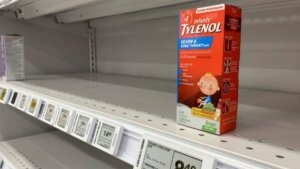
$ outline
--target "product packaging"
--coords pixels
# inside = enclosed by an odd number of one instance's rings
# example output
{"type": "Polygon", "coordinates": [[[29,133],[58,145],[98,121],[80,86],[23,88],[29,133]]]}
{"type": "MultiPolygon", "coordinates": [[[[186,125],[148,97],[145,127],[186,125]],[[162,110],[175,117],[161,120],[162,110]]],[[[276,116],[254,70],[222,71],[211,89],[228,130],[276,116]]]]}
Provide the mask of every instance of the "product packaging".
{"type": "Polygon", "coordinates": [[[24,53],[24,39],[22,36],[16,35],[1,35],[1,48],[2,70],[2,79],[9,81],[14,80],[24,80],[25,78],[24,53]]]}
{"type": "Polygon", "coordinates": [[[236,127],[237,115],[238,93],[238,79],[240,51],[241,15],[241,9],[229,5],[221,4],[217,5],[186,10],[181,11],[179,19],[178,62],[178,88],[177,121],[180,124],[211,133],[219,135],[232,130],[236,127]]]}

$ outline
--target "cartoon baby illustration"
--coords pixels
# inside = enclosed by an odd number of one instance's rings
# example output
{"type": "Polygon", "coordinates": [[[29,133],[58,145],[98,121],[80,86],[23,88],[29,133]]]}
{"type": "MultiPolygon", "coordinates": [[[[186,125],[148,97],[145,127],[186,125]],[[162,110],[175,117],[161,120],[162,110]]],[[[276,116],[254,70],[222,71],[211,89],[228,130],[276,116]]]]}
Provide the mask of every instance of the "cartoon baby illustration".
{"type": "Polygon", "coordinates": [[[207,95],[206,97],[202,97],[196,100],[199,105],[198,107],[200,107],[204,106],[209,103],[213,104],[212,103],[212,99],[211,96],[215,94],[216,92],[220,90],[220,89],[217,78],[210,73],[206,73],[206,74],[202,76],[197,84],[199,86],[200,90],[203,94],[207,95]]]}

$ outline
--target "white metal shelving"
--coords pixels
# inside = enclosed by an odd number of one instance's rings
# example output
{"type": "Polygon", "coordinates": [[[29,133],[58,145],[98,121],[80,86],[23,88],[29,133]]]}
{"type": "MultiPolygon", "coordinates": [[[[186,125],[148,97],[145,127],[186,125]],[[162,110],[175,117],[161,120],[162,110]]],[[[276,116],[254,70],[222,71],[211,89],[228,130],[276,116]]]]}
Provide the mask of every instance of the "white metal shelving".
{"type": "Polygon", "coordinates": [[[300,158],[299,147],[300,147],[299,124],[300,115],[294,110],[287,110],[271,103],[280,101],[284,104],[284,100],[292,100],[296,103],[299,102],[299,95],[241,89],[240,94],[239,119],[238,128],[233,132],[220,136],[216,136],[175,124],[176,112],[176,96],[175,92],[176,88],[174,81],[140,78],[103,74],[67,74],[65,75],[47,75],[29,77],[25,82],[1,82],[0,85],[15,90],[23,91],[29,94],[39,96],[41,99],[54,101],[58,104],[67,105],[75,109],[82,109],[97,117],[105,118],[115,123],[123,126],[125,130],[126,140],[121,142],[120,149],[116,157],[125,161],[130,164],[134,165],[137,160],[140,142],[144,137],[149,135],[160,140],[161,144],[166,144],[173,143],[176,147],[189,149],[193,152],[206,154],[213,157],[218,161],[239,168],[295,168],[299,167],[295,161],[300,158]]]}
{"type": "Polygon", "coordinates": [[[92,148],[77,140],[68,136],[61,132],[56,131],[37,135],[30,136],[2,142],[0,144],[0,159],[3,158],[3,164],[2,164],[5,169],[9,168],[10,169],[84,169],[82,168],[93,169],[99,168],[104,169],[118,169],[120,168],[129,169],[133,167],[121,161],[117,161],[112,157],[108,156],[105,154],[92,148]]]}
{"type": "MultiPolygon", "coordinates": [[[[107,152],[133,166],[139,161],[140,148],[144,140],[150,140],[175,149],[189,155],[207,160],[215,159],[218,169],[260,169],[265,168],[296,169],[300,168],[297,163],[300,158],[300,116],[298,112],[300,99],[297,86],[293,85],[293,90],[286,90],[287,86],[281,87],[282,83],[277,83],[280,91],[297,92],[293,93],[283,93],[260,90],[240,89],[239,113],[237,130],[221,136],[216,136],[176,124],[176,81],[104,74],[72,74],[28,76],[27,80],[22,82],[9,82],[1,81],[0,86],[19,92],[28,96],[33,96],[44,102],[71,109],[74,114],[79,112],[95,118],[107,121],[124,129],[119,149],[115,153],[107,152]]],[[[255,22],[260,22],[264,20],[248,13],[270,9],[275,9],[279,10],[291,7],[299,6],[299,0],[253,0],[249,1],[229,0],[198,1],[194,0],[168,0],[160,1],[138,0],[75,0],[62,2],[58,0],[11,0],[0,4],[0,8],[9,9],[15,11],[18,19],[26,19],[35,18],[50,14],[55,15],[57,23],[69,23],[87,21],[92,28],[112,26],[128,22],[130,23],[161,18],[175,17],[180,9],[190,8],[217,3],[228,3],[242,7],[246,14],[245,25],[255,22]]],[[[87,142],[90,146],[79,143],[70,137],[60,133],[49,133],[0,143],[0,166],[2,158],[14,168],[70,168],[124,168],[128,166],[111,157],[104,159],[104,167],[101,159],[97,159],[92,155],[85,153],[91,150],[96,157],[104,157],[91,142],[87,142]]],[[[264,78],[257,77],[261,69],[249,70],[243,66],[241,72],[253,77],[242,83],[247,83],[246,87],[258,88],[253,84],[264,78]]],[[[48,59],[59,61],[51,63],[44,62],[58,70],[57,66],[62,56],[66,54],[56,55],[55,59],[50,52],[48,59]]],[[[272,77],[276,84],[287,71],[280,70],[281,75],[272,77]]],[[[93,54],[93,65],[97,68],[95,59],[97,49],[88,51],[93,54]]],[[[264,18],[267,21],[276,21],[271,13],[264,18]]],[[[278,70],[264,70],[270,76],[276,74],[278,70]]],[[[294,22],[299,18],[298,14],[291,13],[291,18],[294,22]]],[[[279,90],[268,86],[271,82],[264,84],[263,89],[279,90]]],[[[277,18],[280,22],[287,19],[279,13],[277,18]]],[[[76,137],[72,131],[64,130],[70,135],[76,137]]],[[[97,40],[96,34],[89,42],[97,40]]],[[[31,116],[39,121],[42,117],[31,116]]],[[[265,45],[260,45],[265,51],[265,45]]],[[[82,72],[77,67],[76,72],[82,72]]],[[[37,49],[38,53],[44,50],[37,49]]],[[[279,51],[285,51],[281,47],[279,51]]],[[[53,125],[52,121],[48,124],[53,125]]]]}

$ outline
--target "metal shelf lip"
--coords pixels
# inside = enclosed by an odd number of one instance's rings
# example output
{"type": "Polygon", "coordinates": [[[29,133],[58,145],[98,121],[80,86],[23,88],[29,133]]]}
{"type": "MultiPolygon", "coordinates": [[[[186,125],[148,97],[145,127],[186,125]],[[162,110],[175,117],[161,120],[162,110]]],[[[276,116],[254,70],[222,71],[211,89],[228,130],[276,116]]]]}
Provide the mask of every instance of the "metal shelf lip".
{"type": "MultiPolygon", "coordinates": [[[[174,140],[178,146],[189,147],[195,151],[204,152],[214,157],[220,161],[231,161],[233,166],[236,163],[241,163],[240,166],[247,165],[259,168],[266,168],[270,167],[277,168],[297,168],[296,161],[300,158],[300,154],[298,150],[289,150],[281,145],[278,146],[266,143],[261,143],[257,141],[250,141],[244,136],[248,131],[251,135],[252,128],[247,128],[242,122],[236,131],[222,136],[216,136],[176,124],[174,119],[176,105],[175,101],[176,95],[173,81],[169,81],[121,76],[102,74],[71,74],[69,75],[51,75],[35,76],[29,80],[22,82],[0,82],[0,86],[25,91],[37,95],[48,100],[54,100],[72,107],[76,107],[97,116],[103,116],[123,126],[125,130],[134,131],[167,140],[174,140]],[[243,131],[240,136],[236,135],[239,131],[243,131]]],[[[249,123],[256,122],[251,120],[251,115],[246,113],[244,119],[249,118],[249,123]]],[[[299,140],[297,133],[295,133],[295,141],[299,140]]],[[[248,90],[240,92],[248,94],[248,90]]],[[[254,140],[259,140],[255,137],[254,140]]],[[[263,133],[262,131],[256,131],[263,133]]]]}

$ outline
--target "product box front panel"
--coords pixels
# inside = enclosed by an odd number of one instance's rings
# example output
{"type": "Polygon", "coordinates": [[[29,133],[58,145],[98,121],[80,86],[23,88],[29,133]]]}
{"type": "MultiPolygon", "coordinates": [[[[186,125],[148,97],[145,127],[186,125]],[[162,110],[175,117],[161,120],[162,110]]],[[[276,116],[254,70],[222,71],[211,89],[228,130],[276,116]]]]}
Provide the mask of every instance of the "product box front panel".
{"type": "Polygon", "coordinates": [[[10,80],[24,80],[25,76],[24,55],[24,39],[22,36],[14,35],[1,35],[1,49],[2,69],[2,78],[9,81],[10,80]]]}
{"type": "Polygon", "coordinates": [[[222,4],[181,11],[179,19],[179,29],[178,52],[179,57],[178,64],[178,93],[177,116],[177,122],[184,125],[216,134],[221,134],[227,131],[234,129],[236,124],[237,101],[238,93],[238,73],[240,48],[241,10],[235,7],[222,4]]]}

